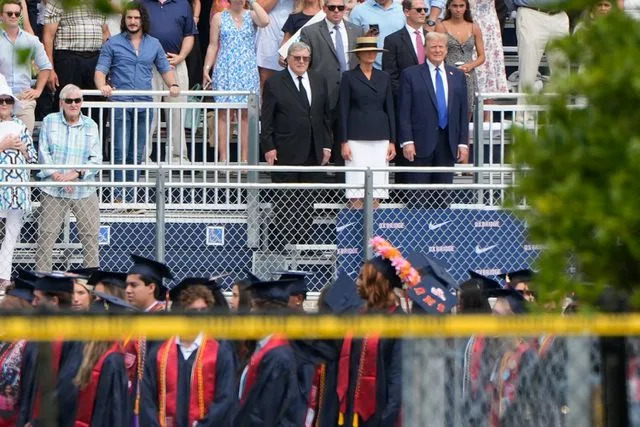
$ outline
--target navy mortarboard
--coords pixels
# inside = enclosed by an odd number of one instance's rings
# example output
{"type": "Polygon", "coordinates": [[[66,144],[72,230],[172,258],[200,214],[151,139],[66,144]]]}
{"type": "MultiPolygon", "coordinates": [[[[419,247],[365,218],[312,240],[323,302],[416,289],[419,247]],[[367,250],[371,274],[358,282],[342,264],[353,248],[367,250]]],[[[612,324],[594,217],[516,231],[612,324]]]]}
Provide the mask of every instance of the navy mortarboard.
{"type": "Polygon", "coordinates": [[[17,267],[16,270],[16,277],[26,280],[30,282],[34,282],[40,278],[44,274],[34,271],[25,269],[21,267],[17,267]]]}
{"type": "Polygon", "coordinates": [[[88,278],[96,271],[100,268],[96,267],[90,267],[88,268],[82,268],[72,269],[68,270],[68,273],[76,274],[76,275],[88,278]]]}
{"type": "Polygon", "coordinates": [[[34,297],[33,292],[34,286],[32,282],[17,277],[13,281],[13,286],[7,290],[6,295],[10,295],[24,300],[30,303],[32,302],[34,297]]]}
{"type": "Polygon", "coordinates": [[[126,281],[127,273],[119,272],[115,272],[99,270],[95,270],[91,275],[88,282],[91,285],[103,284],[114,285],[125,290],[126,286],[126,281]]]}
{"type": "Polygon", "coordinates": [[[528,284],[533,278],[535,274],[531,269],[527,268],[501,274],[497,276],[504,279],[507,284],[512,287],[519,283],[524,282],[528,284]]]}
{"type": "Polygon", "coordinates": [[[158,291],[157,298],[164,301],[169,286],[163,282],[163,278],[169,279],[173,279],[173,275],[170,269],[166,264],[134,254],[130,254],[134,263],[127,274],[137,274],[150,280],[158,285],[157,287],[158,291]]]}
{"type": "Polygon", "coordinates": [[[302,271],[288,270],[290,271],[277,271],[272,273],[280,275],[279,280],[290,280],[293,282],[290,287],[290,295],[301,295],[306,296],[308,289],[307,277],[313,275],[314,273],[302,271]]]}
{"type": "Polygon", "coordinates": [[[355,283],[351,277],[343,271],[340,271],[337,279],[327,290],[324,297],[324,302],[334,314],[339,314],[356,311],[364,305],[364,301],[359,297],[355,283]]]}
{"type": "Polygon", "coordinates": [[[73,293],[73,278],[67,276],[54,273],[45,274],[34,282],[34,290],[45,292],[52,292],[73,293]]]}
{"type": "Polygon", "coordinates": [[[257,283],[262,281],[262,279],[257,276],[250,271],[249,269],[245,268],[244,270],[247,276],[245,280],[251,284],[257,283]]]}
{"type": "Polygon", "coordinates": [[[448,271],[448,266],[442,261],[430,255],[413,251],[406,258],[417,271],[422,275],[427,275],[432,274],[438,277],[443,284],[450,288],[458,288],[458,284],[448,271]]]}
{"type": "Polygon", "coordinates": [[[119,298],[110,294],[102,292],[96,291],[91,292],[97,297],[104,306],[105,309],[111,312],[116,311],[138,311],[134,306],[119,298]]]}
{"type": "Polygon", "coordinates": [[[482,286],[485,291],[496,289],[502,289],[500,283],[495,280],[471,270],[467,270],[472,279],[477,279],[479,284],[482,286]]]}
{"type": "Polygon", "coordinates": [[[452,294],[437,276],[429,274],[422,276],[421,282],[417,285],[407,289],[408,296],[413,302],[413,307],[412,312],[416,313],[423,312],[431,314],[443,314],[450,313],[457,303],[457,299],[456,295],[452,294]]]}
{"type": "Polygon", "coordinates": [[[273,281],[263,281],[251,284],[248,288],[251,292],[252,298],[282,303],[286,306],[289,301],[290,291],[290,287],[293,281],[291,280],[275,280],[273,281]]]}

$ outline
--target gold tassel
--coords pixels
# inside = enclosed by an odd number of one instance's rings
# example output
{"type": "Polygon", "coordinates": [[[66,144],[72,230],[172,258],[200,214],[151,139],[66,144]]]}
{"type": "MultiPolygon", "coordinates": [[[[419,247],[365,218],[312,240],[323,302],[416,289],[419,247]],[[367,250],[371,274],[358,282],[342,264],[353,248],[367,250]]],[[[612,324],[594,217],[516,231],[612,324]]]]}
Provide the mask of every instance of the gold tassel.
{"type": "Polygon", "coordinates": [[[338,425],[342,426],[343,424],[344,426],[344,415],[341,411],[339,414],[338,425]]]}
{"type": "Polygon", "coordinates": [[[358,427],[359,425],[358,416],[357,412],[356,414],[354,414],[353,422],[352,426],[354,427],[358,427]]]}

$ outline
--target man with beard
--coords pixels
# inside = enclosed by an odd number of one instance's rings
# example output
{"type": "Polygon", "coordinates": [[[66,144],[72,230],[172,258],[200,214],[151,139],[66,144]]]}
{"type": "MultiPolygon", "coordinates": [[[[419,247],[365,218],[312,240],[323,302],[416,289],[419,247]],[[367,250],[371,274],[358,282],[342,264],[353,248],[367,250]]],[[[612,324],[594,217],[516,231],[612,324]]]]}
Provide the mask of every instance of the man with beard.
{"type": "MultiPolygon", "coordinates": [[[[170,95],[175,98],[180,93],[175,74],[171,67],[159,40],[149,35],[149,16],[144,6],[136,1],[127,4],[124,9],[121,22],[121,33],[110,38],[102,47],[95,73],[95,84],[105,97],[110,98],[113,90],[151,90],[153,67],[157,68],[167,86],[170,86],[170,95]],[[105,80],[108,73],[109,83],[105,80]]],[[[116,108],[114,120],[114,164],[140,164],[143,158],[148,132],[147,123],[151,123],[153,110],[145,108],[116,108]]],[[[114,96],[113,101],[139,101],[152,102],[152,96],[114,96]]],[[[129,170],[126,174],[126,181],[135,181],[134,170],[129,170]]],[[[122,171],[115,171],[115,181],[122,181],[122,171]]],[[[116,200],[124,199],[120,192],[116,191],[116,200]]]]}

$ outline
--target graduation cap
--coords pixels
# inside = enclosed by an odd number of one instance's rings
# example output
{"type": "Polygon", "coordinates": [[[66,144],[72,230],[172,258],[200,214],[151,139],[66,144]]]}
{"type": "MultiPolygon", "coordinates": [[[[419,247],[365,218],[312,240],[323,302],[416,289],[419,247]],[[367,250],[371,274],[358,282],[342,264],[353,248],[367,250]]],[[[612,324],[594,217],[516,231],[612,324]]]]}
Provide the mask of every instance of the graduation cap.
{"type": "Polygon", "coordinates": [[[257,276],[251,272],[248,268],[245,268],[244,271],[245,272],[247,276],[245,280],[251,284],[262,282],[262,279],[257,276]]]}
{"type": "Polygon", "coordinates": [[[44,275],[34,282],[34,289],[45,292],[54,292],[73,293],[73,287],[74,283],[72,277],[67,276],[56,273],[43,274],[44,275]]]}
{"type": "Polygon", "coordinates": [[[18,277],[14,279],[14,283],[13,287],[6,292],[6,295],[10,295],[24,300],[30,303],[32,302],[34,297],[33,294],[34,285],[32,282],[22,279],[18,277]]]}
{"type": "Polygon", "coordinates": [[[422,280],[418,285],[408,288],[407,293],[408,297],[413,301],[413,312],[424,312],[430,314],[445,314],[450,313],[457,303],[457,296],[449,291],[444,283],[435,275],[422,276],[422,280]]]}
{"type": "Polygon", "coordinates": [[[280,280],[292,280],[293,282],[290,287],[290,295],[306,295],[308,290],[308,286],[306,278],[314,274],[315,273],[302,271],[289,270],[287,271],[277,271],[272,274],[280,274],[280,280]]]}
{"type": "Polygon", "coordinates": [[[506,283],[510,285],[514,285],[523,282],[529,283],[532,280],[535,274],[530,268],[524,268],[526,269],[516,270],[516,271],[499,274],[498,277],[504,279],[506,283]]]}
{"type": "Polygon", "coordinates": [[[472,270],[467,270],[472,279],[477,279],[485,291],[486,292],[497,289],[504,289],[497,281],[476,272],[472,270]]]}
{"type": "Polygon", "coordinates": [[[202,285],[210,290],[214,298],[216,307],[221,307],[227,310],[229,309],[228,303],[225,298],[218,280],[229,275],[229,273],[219,275],[208,278],[204,277],[187,277],[181,281],[169,291],[169,296],[172,301],[175,301],[181,292],[191,286],[202,285]]]}
{"type": "Polygon", "coordinates": [[[107,293],[96,291],[92,291],[93,294],[100,299],[103,305],[106,310],[111,312],[116,311],[138,311],[135,307],[130,304],[122,299],[107,293]]]}
{"type": "Polygon", "coordinates": [[[44,274],[34,271],[25,269],[21,267],[17,267],[16,270],[16,277],[30,282],[34,282],[40,278],[44,274]]]}
{"type": "Polygon", "coordinates": [[[93,273],[99,269],[98,267],[90,267],[88,268],[80,268],[68,270],[68,273],[70,273],[89,279],[93,273]]]}
{"type": "Polygon", "coordinates": [[[394,267],[389,260],[380,256],[376,256],[368,261],[390,282],[391,287],[402,288],[403,284],[394,267]]]}
{"type": "Polygon", "coordinates": [[[340,272],[336,280],[327,290],[324,297],[324,302],[330,309],[333,313],[338,314],[357,311],[360,307],[364,306],[364,302],[357,293],[357,289],[355,283],[351,277],[343,271],[340,272]]]}
{"type": "Polygon", "coordinates": [[[514,314],[520,314],[526,312],[526,301],[521,293],[513,289],[509,288],[504,288],[500,289],[493,289],[487,291],[487,297],[504,298],[506,299],[511,309],[514,314]]]}
{"type": "Polygon", "coordinates": [[[282,302],[288,304],[290,293],[290,287],[294,280],[275,280],[273,281],[263,281],[251,284],[248,288],[251,292],[251,297],[255,299],[262,299],[264,300],[282,302]]]}
{"type": "Polygon", "coordinates": [[[128,274],[138,274],[149,278],[159,286],[157,286],[158,292],[158,299],[164,300],[169,286],[163,283],[163,278],[174,279],[170,269],[166,264],[140,256],[139,255],[131,254],[134,264],[129,270],[128,274]]]}
{"type": "Polygon", "coordinates": [[[430,255],[414,251],[409,253],[406,259],[410,262],[412,266],[419,272],[421,276],[432,274],[438,277],[447,287],[455,289],[459,287],[456,281],[447,270],[448,266],[445,263],[430,255]]]}
{"type": "Polygon", "coordinates": [[[95,270],[91,275],[88,282],[91,285],[96,285],[100,283],[111,285],[114,285],[125,290],[126,286],[126,281],[127,273],[119,272],[115,272],[99,270],[95,270]]]}

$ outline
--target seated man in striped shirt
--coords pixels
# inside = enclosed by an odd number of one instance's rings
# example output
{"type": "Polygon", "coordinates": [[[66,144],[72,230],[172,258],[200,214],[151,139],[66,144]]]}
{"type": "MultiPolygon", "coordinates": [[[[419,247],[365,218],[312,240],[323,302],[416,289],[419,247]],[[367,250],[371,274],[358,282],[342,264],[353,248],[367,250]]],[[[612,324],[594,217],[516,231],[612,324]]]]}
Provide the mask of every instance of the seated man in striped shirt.
{"type": "MultiPolygon", "coordinates": [[[[45,167],[37,174],[41,180],[62,182],[69,181],[95,181],[98,170],[90,169],[76,170],[52,168],[52,165],[102,165],[101,143],[97,124],[90,118],[81,113],[82,95],[80,88],[69,83],[60,92],[60,112],[50,114],[43,119],[39,140],[39,159],[45,167]]],[[[36,271],[51,271],[53,245],[58,237],[67,212],[71,210],[75,217],[83,252],[84,267],[99,267],[98,250],[98,240],[100,220],[98,199],[95,186],[56,186],[58,187],[42,187],[41,208],[38,225],[39,231],[36,254],[36,271]]]]}

